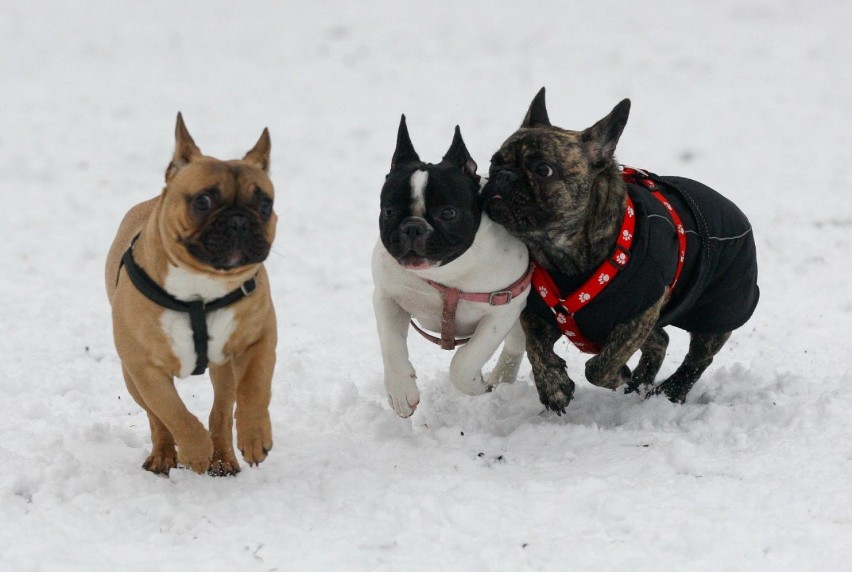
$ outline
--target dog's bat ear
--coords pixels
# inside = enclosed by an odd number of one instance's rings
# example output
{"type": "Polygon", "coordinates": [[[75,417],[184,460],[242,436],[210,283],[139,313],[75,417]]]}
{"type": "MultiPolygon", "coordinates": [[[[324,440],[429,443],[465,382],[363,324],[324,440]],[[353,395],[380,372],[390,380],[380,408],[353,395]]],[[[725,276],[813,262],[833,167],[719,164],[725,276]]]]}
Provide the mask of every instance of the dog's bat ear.
{"type": "Polygon", "coordinates": [[[175,136],[176,141],[174,154],[172,160],[166,170],[165,178],[168,183],[177,173],[181,169],[194,159],[202,155],[188,131],[182,118],[182,114],[178,112],[176,121],[175,136]]]}
{"type": "Polygon", "coordinates": [[[243,161],[251,163],[261,168],[264,172],[268,172],[270,164],[271,141],[268,128],[264,128],[263,132],[254,147],[244,155],[243,161]]]}
{"type": "Polygon", "coordinates": [[[458,124],[455,128],[454,136],[450,147],[443,158],[443,162],[449,163],[456,166],[460,167],[464,173],[473,178],[478,179],[476,173],[477,165],[470,155],[462,138],[458,124]]]}
{"type": "Polygon", "coordinates": [[[393,169],[399,165],[412,162],[420,162],[420,159],[414,148],[410,138],[406,123],[405,115],[403,114],[400,121],[396,148],[392,158],[391,169],[393,169]]]}
{"type": "Polygon", "coordinates": [[[593,168],[598,169],[604,168],[612,162],[614,155],[614,151],[628,119],[631,103],[629,99],[624,99],[614,107],[610,114],[582,132],[581,137],[588,157],[593,168]]]}
{"type": "Polygon", "coordinates": [[[546,107],[545,100],[545,87],[542,87],[534,98],[522,123],[521,128],[547,127],[551,126],[546,107]]]}

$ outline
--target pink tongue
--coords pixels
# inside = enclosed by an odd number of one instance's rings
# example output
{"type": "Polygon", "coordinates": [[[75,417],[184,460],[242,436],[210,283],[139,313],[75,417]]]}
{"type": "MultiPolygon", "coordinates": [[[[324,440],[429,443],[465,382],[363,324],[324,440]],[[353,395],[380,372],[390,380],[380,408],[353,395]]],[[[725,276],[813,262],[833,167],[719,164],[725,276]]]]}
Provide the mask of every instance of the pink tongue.
{"type": "Polygon", "coordinates": [[[406,262],[405,265],[406,268],[412,270],[420,270],[425,269],[430,267],[429,262],[425,259],[419,259],[415,261],[406,262]]]}
{"type": "Polygon", "coordinates": [[[235,250],[230,253],[228,260],[229,265],[236,266],[240,262],[242,258],[242,253],[237,250],[235,250]]]}

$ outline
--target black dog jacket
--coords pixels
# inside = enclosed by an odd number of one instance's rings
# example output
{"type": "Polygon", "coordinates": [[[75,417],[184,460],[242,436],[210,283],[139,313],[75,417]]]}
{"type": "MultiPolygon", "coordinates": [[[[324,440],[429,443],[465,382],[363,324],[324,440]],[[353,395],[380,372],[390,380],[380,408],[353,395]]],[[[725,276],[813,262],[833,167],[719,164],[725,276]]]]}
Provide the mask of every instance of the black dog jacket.
{"type": "MultiPolygon", "coordinates": [[[[711,334],[731,331],[743,325],[751,316],[758,301],[756,250],[751,225],[740,209],[729,200],[705,185],[688,178],[647,175],[679,215],[686,231],[687,243],[684,265],[671,297],[661,314],[658,326],[672,325],[690,332],[711,334]]],[[[678,239],[673,219],[659,200],[643,185],[628,182],[628,192],[634,204],[636,215],[635,231],[627,264],[595,298],[573,315],[582,336],[602,347],[616,325],[630,321],[658,301],[674,278],[678,259],[678,239]]],[[[594,272],[571,276],[548,269],[551,278],[563,296],[581,287],[594,272]]],[[[553,321],[560,308],[553,310],[538,296],[530,296],[527,309],[553,321]]]]}

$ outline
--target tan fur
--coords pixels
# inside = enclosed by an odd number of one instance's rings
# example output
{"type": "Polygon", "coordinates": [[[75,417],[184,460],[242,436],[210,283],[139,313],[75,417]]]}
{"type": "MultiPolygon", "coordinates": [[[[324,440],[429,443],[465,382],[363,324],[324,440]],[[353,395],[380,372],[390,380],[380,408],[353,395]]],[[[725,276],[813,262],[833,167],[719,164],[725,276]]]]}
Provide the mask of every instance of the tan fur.
{"type": "MultiPolygon", "coordinates": [[[[250,466],[262,462],[272,446],[271,424],[268,411],[278,331],[266,272],[261,262],[220,271],[192,256],[184,245],[197,238],[203,226],[193,219],[188,207],[191,195],[215,184],[226,204],[248,204],[259,186],[272,197],[274,190],[267,174],[270,147],[268,131],[264,132],[257,144],[242,160],[222,161],[202,155],[193,142],[179,114],[176,130],[176,151],[166,174],[167,186],[159,196],[134,206],[125,216],[107,256],[105,275],[107,295],[112,307],[114,339],[128,391],[149,416],[153,450],[143,466],[154,473],[168,473],[179,461],[199,473],[235,474],[240,466],[234,454],[232,429],[235,403],[238,445],[250,466]],[[256,274],[257,288],[252,294],[230,306],[236,326],[223,349],[223,361],[209,364],[215,396],[208,429],[185,407],[172,381],[180,373],[180,361],[173,351],[161,320],[165,310],[147,299],[131,283],[119,261],[136,235],[140,235],[133,249],[134,260],[162,287],[171,266],[214,280],[226,293],[238,288],[256,274]]],[[[264,238],[270,245],[275,236],[275,213],[263,225],[264,238]]]]}

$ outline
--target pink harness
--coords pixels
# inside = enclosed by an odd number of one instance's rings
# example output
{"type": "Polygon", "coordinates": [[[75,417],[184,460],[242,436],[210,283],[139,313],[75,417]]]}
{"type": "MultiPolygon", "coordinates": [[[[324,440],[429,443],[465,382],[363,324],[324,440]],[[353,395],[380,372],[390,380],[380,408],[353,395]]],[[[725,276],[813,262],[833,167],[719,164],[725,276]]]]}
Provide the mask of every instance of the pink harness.
{"type": "Polygon", "coordinates": [[[534,266],[531,262],[526,272],[515,282],[503,290],[487,293],[469,293],[426,279],[424,281],[439,291],[443,298],[443,306],[441,324],[441,337],[439,338],[428,333],[418,326],[412,318],[411,324],[415,330],[428,340],[438,345],[444,350],[453,350],[458,346],[468,342],[470,338],[456,339],[455,335],[456,327],[455,317],[459,300],[484,303],[494,306],[506,305],[529,288],[534,266]]]}

